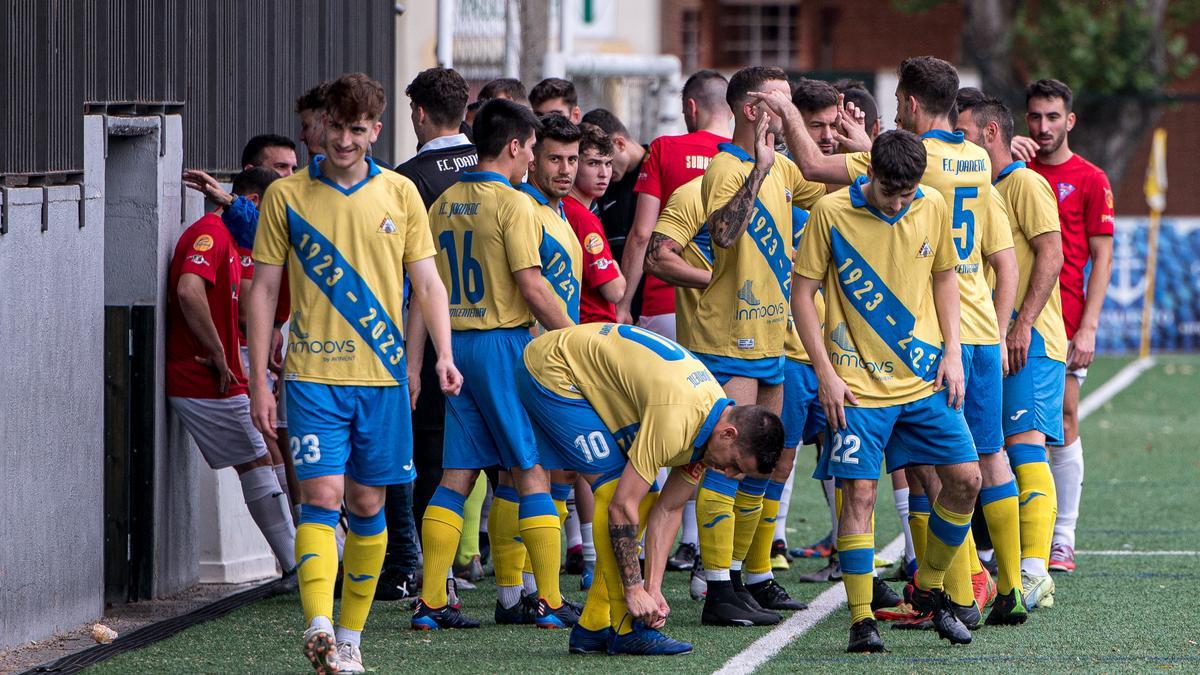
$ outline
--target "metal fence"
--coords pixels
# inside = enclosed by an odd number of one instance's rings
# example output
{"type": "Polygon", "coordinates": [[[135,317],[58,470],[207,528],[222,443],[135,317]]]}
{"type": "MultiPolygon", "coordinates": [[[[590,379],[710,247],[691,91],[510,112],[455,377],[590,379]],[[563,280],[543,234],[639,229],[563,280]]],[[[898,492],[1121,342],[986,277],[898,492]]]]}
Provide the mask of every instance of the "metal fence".
{"type": "Polygon", "coordinates": [[[0,0],[0,53],[5,61],[0,67],[0,175],[7,184],[69,181],[83,170],[82,114],[87,110],[117,114],[179,112],[183,115],[186,165],[221,173],[237,170],[242,146],[250,136],[266,132],[295,137],[294,99],[314,84],[346,72],[363,71],[382,82],[392,98],[377,147],[390,148],[389,132],[399,91],[392,91],[395,68],[395,2],[383,0],[0,0]]]}

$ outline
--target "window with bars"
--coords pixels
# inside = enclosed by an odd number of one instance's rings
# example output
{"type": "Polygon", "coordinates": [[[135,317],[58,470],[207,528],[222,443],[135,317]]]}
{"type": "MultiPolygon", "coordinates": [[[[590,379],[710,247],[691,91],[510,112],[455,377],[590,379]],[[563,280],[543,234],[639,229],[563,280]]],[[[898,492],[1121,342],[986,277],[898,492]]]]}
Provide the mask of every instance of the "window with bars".
{"type": "Polygon", "coordinates": [[[683,72],[692,73],[699,69],[700,57],[700,18],[698,10],[688,9],[681,12],[681,59],[683,72]]]}
{"type": "Polygon", "coordinates": [[[733,68],[754,65],[772,65],[787,67],[792,63],[796,46],[796,31],[799,11],[796,3],[782,4],[740,3],[722,4],[720,21],[721,35],[716,42],[721,66],[733,68]]]}

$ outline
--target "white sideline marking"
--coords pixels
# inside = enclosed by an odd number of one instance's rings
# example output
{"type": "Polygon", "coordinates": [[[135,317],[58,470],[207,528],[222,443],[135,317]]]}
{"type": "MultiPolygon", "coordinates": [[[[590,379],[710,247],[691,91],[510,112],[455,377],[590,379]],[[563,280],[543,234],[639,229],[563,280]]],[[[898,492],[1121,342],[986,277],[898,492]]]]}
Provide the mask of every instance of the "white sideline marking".
{"type": "Polygon", "coordinates": [[[1142,373],[1153,366],[1155,362],[1152,356],[1147,358],[1135,360],[1123,368],[1119,372],[1082,400],[1079,405],[1078,417],[1081,421],[1110,400],[1117,394],[1133,383],[1142,373]]]}
{"type": "MultiPolygon", "coordinates": [[[[839,583],[818,595],[809,605],[809,609],[794,614],[766,635],[757,640],[726,662],[714,675],[748,675],[772,658],[795,639],[812,628],[823,619],[841,607],[847,601],[844,583],[839,583]]],[[[1079,417],[1081,421],[1134,382],[1141,374],[1154,365],[1153,356],[1130,363],[1080,402],[1079,417]]],[[[1200,555],[1200,551],[1081,551],[1077,554],[1088,555],[1200,555]]],[[[880,555],[885,558],[896,558],[903,555],[904,539],[902,534],[887,545],[880,555]]]]}
{"type": "Polygon", "coordinates": [[[1076,551],[1075,555],[1110,556],[1200,556],[1200,551],[1192,550],[1150,550],[1146,551],[1128,550],[1099,550],[1095,551],[1076,551]]]}
{"type": "MultiPolygon", "coordinates": [[[[797,612],[766,635],[760,638],[725,663],[722,668],[716,671],[716,675],[747,675],[769,660],[795,639],[812,628],[819,622],[845,604],[847,598],[843,582],[840,582],[818,595],[810,604],[807,610],[797,612]]],[[[886,546],[879,555],[884,558],[900,558],[904,552],[904,536],[900,535],[886,546]]]]}

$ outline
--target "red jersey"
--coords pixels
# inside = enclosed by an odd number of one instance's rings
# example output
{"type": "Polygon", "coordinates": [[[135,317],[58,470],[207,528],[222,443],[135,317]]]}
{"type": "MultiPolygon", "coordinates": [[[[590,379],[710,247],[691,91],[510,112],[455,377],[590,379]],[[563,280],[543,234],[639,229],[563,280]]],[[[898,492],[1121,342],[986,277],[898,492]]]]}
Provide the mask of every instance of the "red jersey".
{"type": "Polygon", "coordinates": [[[1064,322],[1068,339],[1073,337],[1081,321],[1085,298],[1084,269],[1090,260],[1089,237],[1113,235],[1114,219],[1114,200],[1109,181],[1104,171],[1074,153],[1067,161],[1057,165],[1046,165],[1035,160],[1027,165],[1046,179],[1054,190],[1057,196],[1064,255],[1064,262],[1059,279],[1064,322]]]}
{"type": "MultiPolygon", "coordinates": [[[[281,276],[276,311],[274,318],[274,323],[277,327],[287,321],[290,315],[290,294],[288,278],[286,274],[281,276]]],[[[254,263],[251,249],[238,246],[237,251],[240,259],[241,277],[242,281],[253,280],[254,272],[254,263]]],[[[239,341],[241,345],[247,345],[245,333],[240,333],[239,341]]]]}
{"type": "MultiPolygon", "coordinates": [[[[731,139],[703,130],[677,136],[661,136],[651,143],[647,159],[643,162],[634,191],[659,198],[662,207],[678,187],[704,174],[711,158],[717,154],[719,145],[731,139]]],[[[674,288],[652,274],[644,274],[644,281],[642,314],[648,316],[675,313],[674,288]]]]}
{"type": "Polygon", "coordinates": [[[580,243],[583,253],[582,291],[580,301],[580,323],[603,322],[616,322],[614,305],[606,300],[598,291],[599,287],[619,277],[619,269],[613,257],[600,220],[585,206],[569,194],[561,202],[567,219],[580,243]]]}
{"type": "Polygon", "coordinates": [[[248,394],[247,381],[243,371],[239,349],[238,297],[241,280],[241,261],[235,242],[220,218],[214,214],[206,214],[183,233],[176,245],[170,268],[168,284],[168,328],[166,346],[166,395],[193,398],[220,398],[248,394]],[[207,352],[189,328],[181,308],[177,292],[179,280],[186,273],[196,274],[205,281],[210,314],[224,349],[227,364],[237,377],[223,396],[218,390],[219,379],[211,368],[196,362],[195,357],[207,357],[207,352]]]}

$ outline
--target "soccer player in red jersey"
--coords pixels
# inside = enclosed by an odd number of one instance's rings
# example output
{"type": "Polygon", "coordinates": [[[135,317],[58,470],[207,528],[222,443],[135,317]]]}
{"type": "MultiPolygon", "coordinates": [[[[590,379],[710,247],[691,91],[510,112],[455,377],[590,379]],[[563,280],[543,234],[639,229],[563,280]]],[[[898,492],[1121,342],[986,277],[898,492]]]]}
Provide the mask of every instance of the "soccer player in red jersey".
{"type": "Polygon", "coordinates": [[[1084,470],[1078,411],[1080,391],[1095,353],[1096,332],[1112,269],[1114,210],[1113,193],[1104,171],[1071,151],[1067,138],[1077,119],[1071,110],[1073,95],[1069,86],[1057,80],[1044,79],[1033,83],[1026,90],[1027,109],[1026,120],[1032,137],[1038,147],[1035,158],[1027,165],[1047,180],[1057,195],[1064,257],[1060,280],[1063,317],[1068,340],[1067,373],[1063,405],[1064,445],[1050,449],[1051,466],[1057,492],[1058,510],[1049,562],[1050,571],[1074,572],[1075,527],[1078,516],[1084,470]],[[1084,269],[1090,260],[1092,267],[1085,284],[1084,269]]]}
{"type": "Polygon", "coordinates": [[[604,193],[611,179],[614,148],[611,139],[598,127],[586,123],[579,126],[583,134],[580,143],[580,158],[576,178],[570,194],[562,200],[562,205],[568,221],[580,242],[583,252],[583,272],[580,311],[580,323],[603,322],[615,322],[614,304],[624,296],[626,281],[613,258],[600,221],[590,210],[592,202],[604,193]]]}
{"type": "Polygon", "coordinates": [[[239,351],[239,295],[241,283],[241,264],[235,243],[217,211],[205,215],[185,231],[176,245],[169,272],[168,299],[166,382],[168,400],[197,445],[209,466],[215,470],[233,466],[238,474],[247,508],[286,573],[295,567],[294,550],[295,530],[285,491],[275,472],[264,439],[251,422],[247,382],[239,351]]]}
{"type": "MultiPolygon", "coordinates": [[[[621,266],[627,278],[626,294],[617,305],[618,320],[624,323],[632,322],[631,310],[635,292],[643,276],[643,267],[646,250],[660,211],[675,189],[704,173],[719,144],[729,140],[732,114],[725,100],[727,79],[713,70],[701,70],[689,77],[683,88],[683,111],[688,134],[659,137],[652,142],[646,161],[642,165],[634,190],[638,193],[635,216],[622,257],[621,266]]],[[[646,275],[642,299],[641,316],[637,318],[637,324],[671,339],[676,338],[675,323],[674,288],[652,275],[646,275]]]]}

